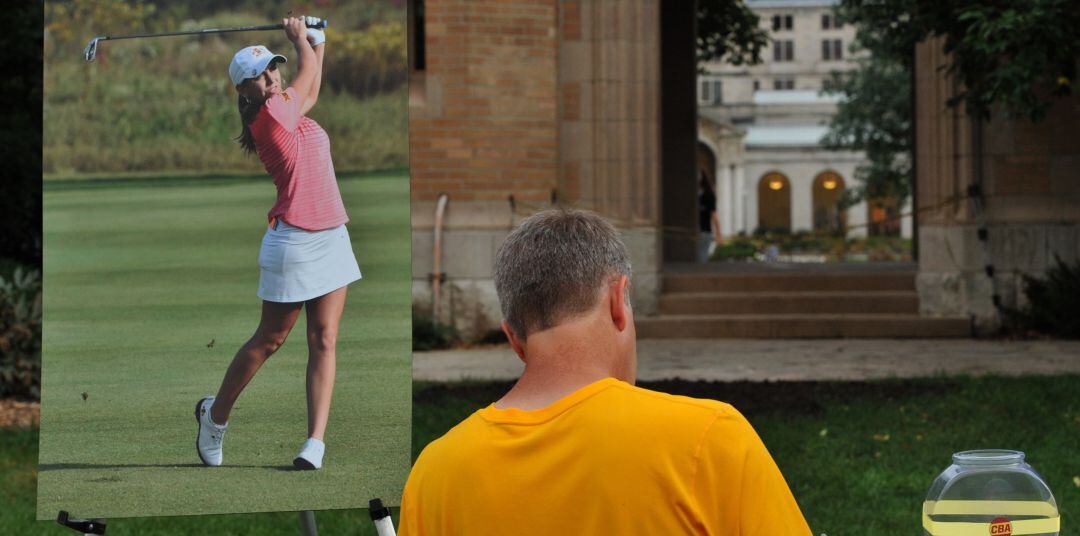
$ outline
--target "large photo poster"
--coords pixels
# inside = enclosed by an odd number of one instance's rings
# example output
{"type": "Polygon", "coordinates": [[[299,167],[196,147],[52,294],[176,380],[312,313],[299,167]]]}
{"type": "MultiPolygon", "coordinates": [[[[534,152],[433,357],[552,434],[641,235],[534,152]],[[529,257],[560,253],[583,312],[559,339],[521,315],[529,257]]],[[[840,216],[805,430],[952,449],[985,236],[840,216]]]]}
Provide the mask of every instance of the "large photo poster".
{"type": "Polygon", "coordinates": [[[404,3],[379,0],[298,4],[279,1],[58,0],[45,2],[44,137],[44,315],[42,405],[37,516],[48,520],[64,509],[79,517],[115,517],[362,508],[374,497],[396,506],[409,468],[411,402],[409,181],[407,167],[406,16],[404,3]],[[224,29],[195,36],[158,34],[224,29]]]}

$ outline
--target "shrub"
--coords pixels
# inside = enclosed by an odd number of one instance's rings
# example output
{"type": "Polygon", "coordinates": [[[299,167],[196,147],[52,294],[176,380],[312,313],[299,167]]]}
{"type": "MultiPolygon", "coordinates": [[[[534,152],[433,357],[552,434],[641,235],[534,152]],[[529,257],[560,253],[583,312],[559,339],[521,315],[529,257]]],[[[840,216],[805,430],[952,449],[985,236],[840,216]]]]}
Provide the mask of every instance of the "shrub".
{"type": "Polygon", "coordinates": [[[742,260],[753,259],[758,250],[757,246],[752,240],[742,237],[736,237],[725,243],[718,246],[713,253],[711,258],[715,260],[742,260]]]}
{"type": "Polygon", "coordinates": [[[36,271],[25,271],[17,267],[11,280],[0,278],[0,396],[36,399],[40,397],[42,298],[40,273],[36,271]]]}
{"type": "Polygon", "coordinates": [[[406,27],[398,22],[375,23],[364,30],[339,32],[332,35],[338,50],[326,58],[326,82],[332,88],[362,97],[395,90],[403,86],[407,78],[406,27]]]}
{"type": "Polygon", "coordinates": [[[431,315],[414,312],[412,321],[413,351],[423,351],[448,348],[460,339],[454,326],[444,324],[435,319],[431,315]]]}
{"type": "Polygon", "coordinates": [[[1018,310],[1007,310],[1007,317],[1012,323],[1014,328],[1022,332],[1037,332],[1065,338],[1080,338],[1080,260],[1070,265],[1055,255],[1055,264],[1049,268],[1043,278],[1028,275],[1024,275],[1024,291],[1028,302],[1026,306],[1018,310]]]}

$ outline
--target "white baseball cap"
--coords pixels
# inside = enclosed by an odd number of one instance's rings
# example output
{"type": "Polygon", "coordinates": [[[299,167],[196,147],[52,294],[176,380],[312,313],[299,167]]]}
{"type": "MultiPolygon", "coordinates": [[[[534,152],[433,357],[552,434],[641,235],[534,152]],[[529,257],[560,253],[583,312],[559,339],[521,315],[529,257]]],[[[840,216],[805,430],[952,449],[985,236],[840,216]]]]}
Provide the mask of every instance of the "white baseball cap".
{"type": "Polygon", "coordinates": [[[264,46],[260,45],[246,47],[238,51],[234,56],[229,67],[229,75],[234,84],[238,86],[247,79],[259,76],[271,62],[287,62],[287,58],[281,55],[274,54],[264,46]]]}

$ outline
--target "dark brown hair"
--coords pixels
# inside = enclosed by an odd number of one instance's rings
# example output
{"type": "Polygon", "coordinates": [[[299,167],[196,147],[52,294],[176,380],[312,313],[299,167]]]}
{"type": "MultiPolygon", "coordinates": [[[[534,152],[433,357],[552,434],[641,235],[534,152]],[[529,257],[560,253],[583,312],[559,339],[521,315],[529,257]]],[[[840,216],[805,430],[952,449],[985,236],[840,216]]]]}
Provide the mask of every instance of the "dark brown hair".
{"type": "Polygon", "coordinates": [[[244,152],[248,154],[256,153],[256,147],[254,138],[250,126],[261,109],[263,104],[253,101],[242,95],[238,95],[238,109],[240,114],[242,125],[242,131],[236,139],[240,144],[244,152]]]}

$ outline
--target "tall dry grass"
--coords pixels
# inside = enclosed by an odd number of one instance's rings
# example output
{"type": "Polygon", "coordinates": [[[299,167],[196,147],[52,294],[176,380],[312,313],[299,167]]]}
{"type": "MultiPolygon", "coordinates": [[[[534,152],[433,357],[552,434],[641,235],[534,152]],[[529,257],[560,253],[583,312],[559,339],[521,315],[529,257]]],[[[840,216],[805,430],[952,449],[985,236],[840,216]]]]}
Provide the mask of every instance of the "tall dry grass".
{"type": "MultiPolygon", "coordinates": [[[[278,31],[102,42],[97,61],[87,64],[80,52],[92,26],[97,34],[134,31],[237,26],[268,22],[266,14],[232,10],[184,20],[185,6],[175,2],[140,3],[74,0],[47,4],[44,87],[44,127],[43,168],[46,176],[120,172],[193,171],[206,172],[256,172],[262,169],[256,157],[245,156],[234,140],[240,130],[235,91],[227,75],[227,66],[235,50],[251,44],[265,44],[276,52],[294,57],[292,47],[278,31]]],[[[342,170],[367,170],[407,166],[407,113],[404,11],[390,2],[375,2],[379,9],[365,12],[343,4],[336,8],[353,20],[377,14],[381,19],[362,20],[363,29],[330,25],[322,95],[310,114],[330,135],[336,167],[342,170]]],[[[222,7],[250,8],[252,2],[223,2],[222,7]]],[[[296,64],[285,65],[286,80],[296,64]]]]}

